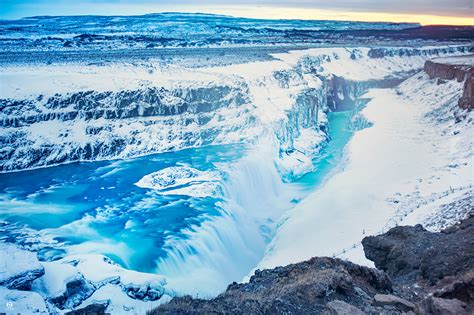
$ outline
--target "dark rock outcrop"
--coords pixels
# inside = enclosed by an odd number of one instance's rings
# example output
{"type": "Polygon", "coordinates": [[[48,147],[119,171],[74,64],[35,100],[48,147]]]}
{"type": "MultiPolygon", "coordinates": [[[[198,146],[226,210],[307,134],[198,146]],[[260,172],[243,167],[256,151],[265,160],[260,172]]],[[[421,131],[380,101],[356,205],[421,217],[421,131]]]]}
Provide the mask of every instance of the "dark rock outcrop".
{"type": "Polygon", "coordinates": [[[420,225],[395,227],[385,234],[377,236],[371,236],[364,238],[362,242],[366,257],[374,262],[376,267],[385,271],[397,282],[411,282],[420,277],[433,285],[446,276],[460,275],[474,269],[474,242],[473,238],[474,232],[474,217],[472,216],[460,224],[438,233],[433,233],[426,230],[420,225]]]}
{"type": "Polygon", "coordinates": [[[401,310],[405,312],[414,311],[416,307],[415,304],[412,303],[399,297],[389,294],[376,294],[374,297],[374,303],[375,305],[384,307],[385,306],[392,306],[397,309],[401,310]]]}
{"type": "Polygon", "coordinates": [[[425,312],[429,314],[438,315],[468,315],[466,303],[456,299],[445,299],[441,298],[431,297],[425,303],[425,308],[418,312],[425,312]]]}
{"type": "Polygon", "coordinates": [[[328,303],[327,302],[326,308],[323,312],[324,315],[345,315],[349,314],[354,315],[364,315],[364,313],[360,309],[340,300],[335,300],[328,303]]]}
{"type": "Polygon", "coordinates": [[[91,304],[86,307],[68,312],[65,313],[65,315],[105,315],[110,313],[106,313],[107,304],[91,304]]]}
{"type": "Polygon", "coordinates": [[[318,314],[324,313],[331,314],[341,314],[342,309],[362,310],[368,312],[377,310],[376,306],[372,306],[372,297],[378,292],[390,293],[392,289],[390,280],[383,272],[337,259],[322,257],[317,257],[304,262],[262,271],[257,270],[248,283],[242,284],[232,283],[224,293],[211,300],[195,299],[189,297],[175,298],[168,304],[160,306],[153,314],[296,314],[309,313],[318,314]]]}

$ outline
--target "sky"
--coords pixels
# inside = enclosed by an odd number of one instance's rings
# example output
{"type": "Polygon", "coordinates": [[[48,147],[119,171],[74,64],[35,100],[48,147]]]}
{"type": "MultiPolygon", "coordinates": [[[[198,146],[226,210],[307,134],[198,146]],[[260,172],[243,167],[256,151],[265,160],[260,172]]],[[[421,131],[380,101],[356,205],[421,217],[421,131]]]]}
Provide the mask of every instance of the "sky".
{"type": "Polygon", "coordinates": [[[82,15],[86,14],[101,15],[135,15],[160,12],[198,12],[257,18],[315,19],[353,20],[364,21],[418,22],[425,25],[432,24],[474,25],[474,0],[298,0],[294,1],[288,0],[229,0],[225,1],[211,0],[154,0],[137,0],[133,1],[115,0],[0,0],[0,19],[15,19],[28,16],[43,15],[82,15]]]}

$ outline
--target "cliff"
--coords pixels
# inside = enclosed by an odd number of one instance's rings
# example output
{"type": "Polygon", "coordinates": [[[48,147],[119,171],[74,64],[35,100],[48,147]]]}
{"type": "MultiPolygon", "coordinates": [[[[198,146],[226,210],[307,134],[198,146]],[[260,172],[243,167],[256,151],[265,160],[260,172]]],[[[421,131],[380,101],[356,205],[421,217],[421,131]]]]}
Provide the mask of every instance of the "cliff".
{"type": "Polygon", "coordinates": [[[219,297],[209,300],[186,297],[175,298],[169,303],[161,306],[148,314],[303,314],[307,313],[320,314],[401,314],[411,312],[411,314],[468,314],[474,310],[474,245],[472,241],[474,234],[474,215],[456,225],[438,233],[432,233],[426,230],[420,225],[394,228],[382,235],[366,237],[363,241],[364,250],[367,258],[373,260],[378,269],[360,266],[343,260],[324,257],[316,257],[304,262],[262,271],[257,270],[248,283],[241,284],[233,283],[219,297]]]}
{"type": "Polygon", "coordinates": [[[463,94],[458,103],[460,108],[471,110],[474,108],[474,55],[451,58],[438,58],[430,61],[426,61],[424,67],[424,71],[428,74],[431,79],[436,78],[444,80],[453,80],[455,79],[459,82],[464,82],[463,94]]]}

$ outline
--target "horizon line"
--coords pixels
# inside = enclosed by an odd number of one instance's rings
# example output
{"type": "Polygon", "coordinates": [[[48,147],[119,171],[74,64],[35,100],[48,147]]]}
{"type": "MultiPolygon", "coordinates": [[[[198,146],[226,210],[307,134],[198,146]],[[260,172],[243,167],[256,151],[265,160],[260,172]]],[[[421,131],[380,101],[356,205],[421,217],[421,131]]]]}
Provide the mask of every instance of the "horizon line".
{"type": "Polygon", "coordinates": [[[387,23],[418,24],[422,26],[474,26],[474,18],[470,17],[434,15],[430,14],[391,13],[387,12],[355,11],[299,8],[269,7],[258,6],[256,7],[229,7],[223,7],[209,8],[202,10],[190,8],[186,10],[168,10],[158,11],[136,10],[140,7],[136,7],[134,11],[129,13],[113,11],[107,15],[99,12],[83,13],[78,13],[58,12],[58,14],[45,13],[32,15],[28,14],[12,17],[0,17],[0,20],[7,21],[11,21],[39,17],[83,16],[141,16],[157,14],[192,14],[211,15],[232,18],[239,18],[271,20],[295,20],[318,21],[329,21],[379,23],[387,23]]]}

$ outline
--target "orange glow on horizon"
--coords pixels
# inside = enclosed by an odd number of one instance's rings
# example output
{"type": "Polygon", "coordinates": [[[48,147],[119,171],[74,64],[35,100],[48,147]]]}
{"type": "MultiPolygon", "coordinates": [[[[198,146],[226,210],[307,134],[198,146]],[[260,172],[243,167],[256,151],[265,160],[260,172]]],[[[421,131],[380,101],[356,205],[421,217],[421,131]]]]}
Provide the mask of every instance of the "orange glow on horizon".
{"type": "Polygon", "coordinates": [[[397,13],[375,12],[354,12],[342,10],[326,10],[303,8],[263,7],[264,6],[253,7],[231,6],[227,6],[218,8],[208,7],[203,11],[208,13],[223,14],[242,17],[272,19],[294,19],[317,20],[359,21],[364,22],[414,22],[423,25],[474,25],[474,15],[468,16],[446,16],[423,14],[397,13]]]}

